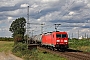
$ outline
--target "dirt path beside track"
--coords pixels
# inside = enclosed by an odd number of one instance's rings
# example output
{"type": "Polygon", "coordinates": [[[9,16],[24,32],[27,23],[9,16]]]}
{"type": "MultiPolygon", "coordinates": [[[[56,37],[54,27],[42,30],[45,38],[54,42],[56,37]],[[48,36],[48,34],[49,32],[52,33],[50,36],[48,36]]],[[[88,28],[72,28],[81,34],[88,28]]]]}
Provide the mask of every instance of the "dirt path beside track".
{"type": "Polygon", "coordinates": [[[24,60],[16,56],[11,53],[0,52],[0,60],[24,60]]]}

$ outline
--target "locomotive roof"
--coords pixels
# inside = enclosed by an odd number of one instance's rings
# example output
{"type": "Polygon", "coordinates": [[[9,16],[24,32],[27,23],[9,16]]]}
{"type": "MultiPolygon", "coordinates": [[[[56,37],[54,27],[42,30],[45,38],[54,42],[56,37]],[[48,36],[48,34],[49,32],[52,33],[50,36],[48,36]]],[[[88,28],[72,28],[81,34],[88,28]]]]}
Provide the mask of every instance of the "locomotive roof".
{"type": "Polygon", "coordinates": [[[44,35],[54,33],[68,33],[64,31],[65,32],[56,31],[52,31],[54,32],[50,32],[44,33],[44,35]]]}

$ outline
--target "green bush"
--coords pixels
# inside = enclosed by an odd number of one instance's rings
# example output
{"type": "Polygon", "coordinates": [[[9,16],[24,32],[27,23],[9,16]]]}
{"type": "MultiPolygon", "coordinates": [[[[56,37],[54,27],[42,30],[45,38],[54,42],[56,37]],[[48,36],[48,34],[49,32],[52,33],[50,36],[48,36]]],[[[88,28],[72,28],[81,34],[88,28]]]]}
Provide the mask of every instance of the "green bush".
{"type": "Polygon", "coordinates": [[[85,40],[81,39],[83,40],[69,40],[69,47],[73,49],[79,50],[87,52],[90,52],[90,40],[85,40]]]}
{"type": "Polygon", "coordinates": [[[27,44],[23,43],[18,42],[20,43],[15,44],[13,49],[12,50],[13,53],[15,53],[19,52],[23,55],[29,53],[30,51],[29,49],[28,51],[27,44]]]}
{"type": "Polygon", "coordinates": [[[13,49],[12,50],[13,54],[14,54],[19,57],[23,58],[25,60],[37,60],[37,51],[33,49],[31,50],[30,51],[27,47],[27,44],[23,43],[22,43],[18,42],[20,43],[15,44],[13,49]]]}
{"type": "Polygon", "coordinates": [[[17,43],[16,45],[15,43],[13,50],[11,51],[15,52],[24,50],[26,47],[25,48],[26,45],[21,43],[17,43]]]}

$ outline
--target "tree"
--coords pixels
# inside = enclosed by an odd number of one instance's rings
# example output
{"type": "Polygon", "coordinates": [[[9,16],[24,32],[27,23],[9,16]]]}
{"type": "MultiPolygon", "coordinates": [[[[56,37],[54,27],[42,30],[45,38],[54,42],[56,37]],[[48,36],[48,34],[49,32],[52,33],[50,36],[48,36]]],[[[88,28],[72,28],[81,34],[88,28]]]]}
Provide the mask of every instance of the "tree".
{"type": "Polygon", "coordinates": [[[12,37],[16,37],[17,35],[21,35],[22,37],[22,39],[20,38],[22,40],[24,37],[24,35],[26,31],[25,24],[26,26],[26,21],[24,17],[20,18],[19,18],[12,22],[11,27],[10,25],[9,32],[10,30],[13,34],[12,33],[12,37]]]}
{"type": "Polygon", "coordinates": [[[23,35],[19,34],[18,34],[14,36],[14,43],[17,44],[19,42],[23,42],[23,35]]]}

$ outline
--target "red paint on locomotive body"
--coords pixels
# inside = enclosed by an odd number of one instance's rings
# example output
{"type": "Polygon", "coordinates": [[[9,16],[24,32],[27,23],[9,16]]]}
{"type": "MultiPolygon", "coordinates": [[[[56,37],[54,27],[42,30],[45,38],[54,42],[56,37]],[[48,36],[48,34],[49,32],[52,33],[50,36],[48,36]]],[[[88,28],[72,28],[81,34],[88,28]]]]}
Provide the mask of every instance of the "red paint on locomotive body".
{"type": "Polygon", "coordinates": [[[58,48],[62,48],[63,47],[68,48],[68,36],[67,32],[54,32],[50,33],[44,34],[42,36],[42,43],[41,41],[42,45],[46,45],[51,46],[58,48]]]}

